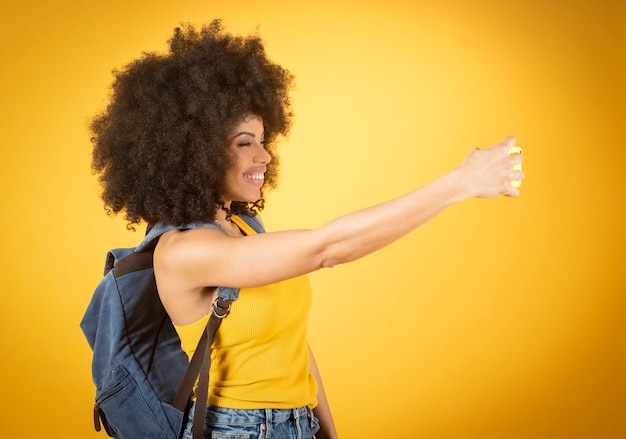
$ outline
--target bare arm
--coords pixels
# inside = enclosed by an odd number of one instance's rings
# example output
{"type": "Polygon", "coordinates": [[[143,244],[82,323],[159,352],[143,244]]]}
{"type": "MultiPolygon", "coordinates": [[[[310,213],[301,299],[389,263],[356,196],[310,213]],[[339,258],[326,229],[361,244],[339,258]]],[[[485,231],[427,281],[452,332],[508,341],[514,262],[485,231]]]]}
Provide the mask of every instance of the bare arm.
{"type": "Polygon", "coordinates": [[[399,198],[342,216],[314,230],[297,230],[255,235],[243,238],[232,238],[214,229],[195,229],[184,232],[172,231],[163,236],[155,252],[155,270],[161,279],[168,276],[175,277],[179,287],[187,290],[212,285],[243,287],[263,285],[308,273],[323,267],[330,267],[355,260],[382,248],[414,230],[452,204],[471,197],[490,197],[499,195],[516,196],[520,193],[509,182],[523,178],[523,173],[513,170],[513,165],[521,161],[521,155],[508,156],[508,151],[516,141],[510,137],[486,150],[473,150],[458,167],[436,180],[399,198]]]}
{"type": "Polygon", "coordinates": [[[309,346],[310,366],[310,370],[317,382],[318,386],[318,392],[317,396],[318,400],[318,404],[314,411],[315,417],[320,421],[320,429],[316,435],[316,439],[337,439],[338,437],[327,398],[325,392],[322,382],[320,373],[312,351],[309,346]]]}

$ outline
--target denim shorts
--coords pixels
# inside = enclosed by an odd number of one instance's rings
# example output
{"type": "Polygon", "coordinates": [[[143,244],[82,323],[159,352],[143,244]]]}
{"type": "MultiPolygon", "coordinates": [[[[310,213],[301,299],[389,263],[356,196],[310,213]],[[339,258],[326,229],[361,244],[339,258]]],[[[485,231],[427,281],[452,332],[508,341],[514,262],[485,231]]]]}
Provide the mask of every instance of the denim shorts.
{"type": "MultiPolygon", "coordinates": [[[[313,439],[315,434],[319,429],[319,423],[312,410],[307,407],[292,409],[254,409],[248,410],[224,408],[209,406],[206,411],[205,426],[205,439],[313,439]]],[[[192,439],[193,405],[191,406],[189,419],[183,433],[182,439],[192,439]]]]}

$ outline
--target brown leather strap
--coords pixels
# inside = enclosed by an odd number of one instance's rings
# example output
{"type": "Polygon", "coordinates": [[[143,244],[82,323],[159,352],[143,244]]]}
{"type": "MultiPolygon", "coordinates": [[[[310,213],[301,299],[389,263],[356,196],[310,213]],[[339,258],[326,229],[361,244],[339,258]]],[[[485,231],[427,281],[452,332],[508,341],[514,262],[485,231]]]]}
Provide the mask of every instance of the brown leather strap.
{"type": "Polygon", "coordinates": [[[153,263],[153,250],[149,251],[135,252],[116,262],[113,268],[115,277],[119,277],[124,274],[152,267],[153,263]]]}
{"type": "MultiPolygon", "coordinates": [[[[192,435],[193,439],[205,439],[204,428],[208,397],[209,373],[211,363],[210,344],[205,345],[204,357],[199,372],[199,379],[196,397],[196,404],[194,409],[192,431],[192,435]]],[[[207,335],[207,340],[211,337],[211,333],[214,333],[222,320],[212,314],[207,325],[206,331],[207,335]]]]}
{"type": "MultiPolygon", "coordinates": [[[[200,339],[197,347],[184,375],[173,403],[174,407],[184,412],[185,412],[193,391],[193,387],[199,374],[204,354],[206,349],[208,333],[205,328],[200,339]]],[[[209,320],[214,317],[212,315],[209,320]]]]}
{"type": "Polygon", "coordinates": [[[213,342],[215,334],[222,320],[228,313],[230,309],[230,305],[232,301],[223,299],[218,297],[214,304],[213,311],[209,319],[201,337],[195,352],[186,371],[173,404],[174,407],[184,412],[186,409],[193,392],[193,386],[198,378],[198,386],[196,394],[196,403],[193,416],[192,434],[194,439],[204,439],[204,425],[208,396],[209,372],[211,364],[211,346],[213,342]]]}

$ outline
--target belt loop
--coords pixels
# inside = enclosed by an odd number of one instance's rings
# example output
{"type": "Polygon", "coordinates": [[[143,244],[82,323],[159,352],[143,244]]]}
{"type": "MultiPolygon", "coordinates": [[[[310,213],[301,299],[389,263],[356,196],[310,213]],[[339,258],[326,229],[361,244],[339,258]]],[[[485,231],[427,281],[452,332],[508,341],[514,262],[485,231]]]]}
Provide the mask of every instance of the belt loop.
{"type": "Polygon", "coordinates": [[[265,416],[266,434],[266,438],[269,439],[272,437],[273,433],[273,413],[272,409],[265,409],[265,416]]]}

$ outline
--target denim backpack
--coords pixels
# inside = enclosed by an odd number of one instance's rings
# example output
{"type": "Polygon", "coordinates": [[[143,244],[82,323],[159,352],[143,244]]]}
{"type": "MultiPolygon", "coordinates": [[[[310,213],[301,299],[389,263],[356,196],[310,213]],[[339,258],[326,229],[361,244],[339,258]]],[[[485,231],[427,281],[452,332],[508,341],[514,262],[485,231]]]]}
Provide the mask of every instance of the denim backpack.
{"type": "MultiPolygon", "coordinates": [[[[194,223],[176,227],[158,223],[136,248],[121,248],[110,250],[106,258],[104,277],[95,290],[80,325],[93,352],[92,375],[96,388],[94,415],[94,427],[99,432],[102,425],[109,436],[119,439],[176,439],[181,435],[194,384],[199,374],[198,406],[202,401],[206,407],[206,396],[199,393],[208,388],[208,382],[202,383],[202,373],[206,373],[207,380],[210,363],[210,348],[213,333],[230,308],[230,301],[238,299],[239,289],[217,287],[219,299],[198,347],[191,363],[181,348],[179,338],[158,296],[152,264],[153,252],[160,235],[175,228],[183,230],[201,227],[222,228],[212,223],[194,223]]],[[[256,217],[241,215],[241,219],[257,233],[265,231],[256,217]]],[[[194,422],[194,433],[203,426],[203,418],[198,429],[194,422]]]]}

